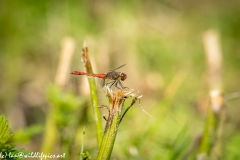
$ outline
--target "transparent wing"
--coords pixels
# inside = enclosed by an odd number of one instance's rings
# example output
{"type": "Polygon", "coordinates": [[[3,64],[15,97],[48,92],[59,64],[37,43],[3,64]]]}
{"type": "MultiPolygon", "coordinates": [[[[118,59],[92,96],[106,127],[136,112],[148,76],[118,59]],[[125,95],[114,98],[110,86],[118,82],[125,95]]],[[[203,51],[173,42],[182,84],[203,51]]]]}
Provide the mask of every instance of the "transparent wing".
{"type": "Polygon", "coordinates": [[[100,86],[103,88],[105,85],[105,78],[103,78],[100,83],[100,86]]]}
{"type": "Polygon", "coordinates": [[[112,70],[108,70],[110,71],[114,71],[126,65],[127,64],[124,64],[112,70]]]}

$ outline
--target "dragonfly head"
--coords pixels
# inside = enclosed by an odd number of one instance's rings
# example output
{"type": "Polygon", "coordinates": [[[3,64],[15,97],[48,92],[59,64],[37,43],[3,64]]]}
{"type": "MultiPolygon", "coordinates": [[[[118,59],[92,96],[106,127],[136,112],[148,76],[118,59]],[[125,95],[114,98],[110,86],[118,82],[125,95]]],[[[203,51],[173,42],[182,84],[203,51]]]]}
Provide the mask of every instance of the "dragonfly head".
{"type": "Polygon", "coordinates": [[[128,76],[124,73],[121,73],[120,77],[121,81],[124,81],[127,77],[128,76]]]}

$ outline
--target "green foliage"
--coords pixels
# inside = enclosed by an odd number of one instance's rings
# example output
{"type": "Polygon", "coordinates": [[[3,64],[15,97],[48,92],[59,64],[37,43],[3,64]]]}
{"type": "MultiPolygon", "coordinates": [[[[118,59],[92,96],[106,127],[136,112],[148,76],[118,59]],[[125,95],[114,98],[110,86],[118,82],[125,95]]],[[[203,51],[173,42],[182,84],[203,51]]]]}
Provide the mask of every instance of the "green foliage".
{"type": "Polygon", "coordinates": [[[52,85],[52,86],[49,87],[48,92],[48,97],[49,101],[52,105],[54,108],[54,118],[56,123],[59,128],[63,128],[70,125],[70,123],[74,122],[76,120],[77,112],[79,108],[84,101],[84,100],[70,93],[66,93],[62,91],[57,87],[52,85]]]}
{"type": "Polygon", "coordinates": [[[36,135],[42,133],[44,128],[43,129],[43,125],[39,124],[35,124],[35,125],[30,126],[26,128],[15,131],[15,132],[11,140],[13,142],[29,142],[35,134],[36,135]]]}
{"type": "Polygon", "coordinates": [[[9,141],[12,136],[12,134],[8,125],[8,123],[5,117],[6,116],[1,115],[0,118],[0,145],[6,144],[7,142],[8,141],[9,141]]]}
{"type": "Polygon", "coordinates": [[[0,157],[4,157],[0,159],[7,160],[15,160],[22,159],[21,155],[23,155],[27,153],[27,151],[23,149],[15,148],[15,146],[9,142],[13,134],[12,134],[10,129],[8,125],[8,121],[6,119],[4,115],[0,115],[0,157]]]}
{"type": "Polygon", "coordinates": [[[75,138],[78,126],[82,117],[80,116],[82,116],[81,112],[83,108],[81,108],[83,103],[85,102],[85,100],[75,96],[75,95],[61,91],[59,87],[53,85],[48,88],[48,90],[47,94],[49,101],[51,105],[50,115],[48,120],[51,121],[46,128],[49,128],[44,135],[45,137],[44,143],[42,147],[45,152],[51,152],[57,140],[60,140],[60,143],[62,148],[62,152],[67,154],[66,155],[67,159],[69,158],[71,146],[73,145],[73,139],[75,138]],[[60,139],[55,139],[55,134],[59,134],[58,135],[60,139]],[[52,144],[48,144],[50,140],[52,144]],[[50,132],[51,128],[53,130],[50,132]]]}
{"type": "Polygon", "coordinates": [[[83,160],[91,160],[91,158],[90,154],[86,151],[86,152],[81,153],[81,156],[83,160]]]}
{"type": "Polygon", "coordinates": [[[191,141],[191,138],[189,137],[187,137],[187,129],[188,127],[186,126],[182,128],[182,129],[178,134],[176,138],[170,146],[169,149],[169,158],[167,159],[172,160],[180,159],[187,150],[189,145],[191,141]]]}

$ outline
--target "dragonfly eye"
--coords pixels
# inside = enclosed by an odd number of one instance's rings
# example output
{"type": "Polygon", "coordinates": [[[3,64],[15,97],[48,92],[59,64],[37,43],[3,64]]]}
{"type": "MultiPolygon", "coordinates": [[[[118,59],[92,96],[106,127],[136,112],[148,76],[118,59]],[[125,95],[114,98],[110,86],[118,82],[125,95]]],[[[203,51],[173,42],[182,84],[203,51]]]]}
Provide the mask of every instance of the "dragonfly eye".
{"type": "Polygon", "coordinates": [[[127,77],[128,76],[124,73],[121,73],[121,81],[124,81],[127,77]]]}

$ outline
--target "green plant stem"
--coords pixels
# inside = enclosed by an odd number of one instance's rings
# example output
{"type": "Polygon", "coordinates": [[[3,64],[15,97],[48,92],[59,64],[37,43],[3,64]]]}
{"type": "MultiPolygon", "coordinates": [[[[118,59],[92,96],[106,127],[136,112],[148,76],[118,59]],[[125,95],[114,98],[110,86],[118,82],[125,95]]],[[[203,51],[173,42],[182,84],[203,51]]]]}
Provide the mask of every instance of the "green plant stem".
{"type": "MultiPolygon", "coordinates": [[[[92,77],[88,77],[88,80],[90,88],[91,99],[93,107],[95,122],[96,123],[97,139],[98,147],[100,147],[101,142],[103,133],[102,124],[101,116],[100,112],[98,108],[99,104],[98,103],[98,99],[96,86],[95,79],[92,77]]],[[[85,43],[84,43],[82,51],[83,51],[83,58],[85,65],[85,67],[88,73],[93,73],[90,61],[88,54],[88,49],[85,43]]]]}
{"type": "Polygon", "coordinates": [[[118,127],[120,123],[121,117],[122,116],[118,113],[116,113],[113,117],[111,126],[108,129],[104,134],[102,142],[97,158],[97,160],[101,160],[106,159],[106,160],[110,159],[110,158],[114,144],[117,133],[118,127]]]}
{"type": "Polygon", "coordinates": [[[51,108],[47,117],[46,122],[45,130],[44,135],[43,142],[41,150],[44,153],[51,153],[54,146],[55,145],[58,138],[58,133],[55,122],[54,117],[54,109],[51,105],[51,108]]]}
{"type": "Polygon", "coordinates": [[[108,96],[110,104],[109,110],[110,108],[109,116],[107,120],[106,126],[102,141],[100,148],[98,153],[97,160],[106,160],[110,159],[110,158],[114,144],[117,133],[118,128],[122,118],[122,114],[121,114],[123,106],[124,100],[123,92],[121,91],[119,91],[115,94],[109,94],[108,92],[108,96]]]}
{"type": "Polygon", "coordinates": [[[98,146],[100,147],[101,142],[103,133],[102,124],[101,115],[98,107],[99,105],[98,101],[98,97],[96,89],[96,86],[94,78],[90,77],[88,79],[90,87],[91,94],[91,98],[93,107],[94,115],[96,125],[97,137],[98,146]]]}
{"type": "Polygon", "coordinates": [[[68,160],[69,158],[69,154],[70,142],[67,140],[66,139],[64,143],[63,141],[62,148],[62,152],[65,153],[65,158],[64,156],[63,160],[68,160]]]}
{"type": "Polygon", "coordinates": [[[81,152],[82,154],[84,150],[84,146],[85,134],[85,127],[84,125],[82,137],[82,142],[80,154],[80,160],[82,160],[83,159],[81,155],[81,152]]]}
{"type": "Polygon", "coordinates": [[[199,153],[207,153],[205,154],[209,155],[211,150],[216,137],[216,133],[218,125],[219,120],[219,116],[218,114],[214,112],[212,108],[209,108],[207,119],[205,125],[203,136],[200,144],[200,148],[199,153]]]}

